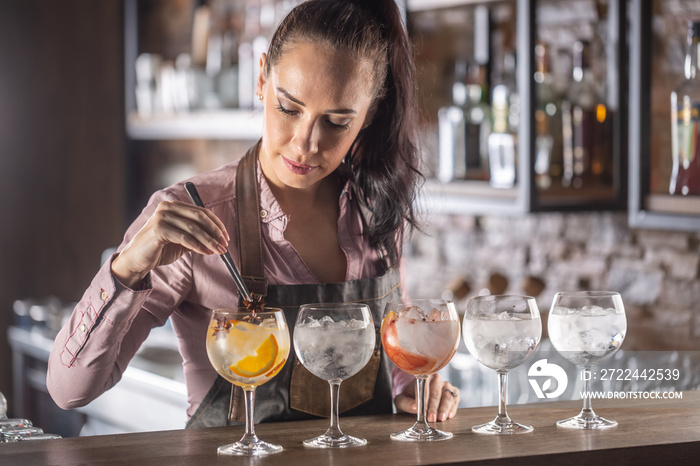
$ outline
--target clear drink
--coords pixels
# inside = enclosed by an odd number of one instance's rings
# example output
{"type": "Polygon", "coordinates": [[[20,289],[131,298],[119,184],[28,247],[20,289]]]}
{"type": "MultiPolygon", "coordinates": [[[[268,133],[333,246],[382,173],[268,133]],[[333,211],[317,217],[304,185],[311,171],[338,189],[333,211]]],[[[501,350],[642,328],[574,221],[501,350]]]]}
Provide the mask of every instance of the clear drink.
{"type": "Polygon", "coordinates": [[[295,327],[294,336],[294,345],[296,353],[304,367],[316,376],[324,380],[344,380],[356,374],[368,363],[375,346],[375,329],[373,323],[355,319],[336,321],[329,317],[325,317],[318,320],[311,319],[295,327]]]}
{"type": "Polygon", "coordinates": [[[367,304],[355,303],[314,303],[301,305],[296,320],[294,332],[294,345],[296,354],[303,366],[313,374],[329,383],[331,406],[330,426],[324,434],[304,441],[305,446],[315,448],[345,448],[366,445],[365,439],[344,434],[339,427],[339,408],[340,386],[342,381],[356,374],[369,362],[375,347],[376,332],[370,308],[367,304]]]}
{"type": "Polygon", "coordinates": [[[533,427],[512,421],[507,412],[507,376],[509,370],[521,364],[533,354],[540,341],[542,328],[539,310],[535,298],[529,296],[511,295],[474,296],[468,300],[463,321],[463,337],[468,350],[481,363],[497,372],[499,388],[499,404],[497,417],[492,421],[472,427],[473,432],[487,434],[516,434],[532,432],[533,427]]]}
{"type": "Polygon", "coordinates": [[[562,356],[576,365],[591,366],[613,354],[620,346],[625,338],[626,330],[626,318],[624,312],[621,313],[612,308],[604,308],[597,306],[587,306],[581,309],[574,309],[562,307],[555,307],[550,314],[548,324],[549,336],[553,345],[562,356]]]}
{"type": "Polygon", "coordinates": [[[558,421],[556,426],[580,429],[604,429],[616,426],[618,422],[600,417],[593,411],[590,394],[591,390],[592,366],[610,356],[620,348],[626,333],[626,320],[624,306],[619,292],[603,291],[581,291],[577,292],[560,292],[556,293],[550,309],[548,323],[549,337],[556,350],[565,358],[571,362],[582,367],[581,379],[583,383],[583,408],[577,416],[558,421]]]}
{"type": "Polygon", "coordinates": [[[479,315],[469,316],[463,321],[465,343],[470,353],[476,357],[478,361],[488,367],[497,371],[506,371],[518,366],[526,360],[534,352],[538,345],[542,329],[541,320],[539,316],[523,319],[517,314],[503,314],[479,315]]]}

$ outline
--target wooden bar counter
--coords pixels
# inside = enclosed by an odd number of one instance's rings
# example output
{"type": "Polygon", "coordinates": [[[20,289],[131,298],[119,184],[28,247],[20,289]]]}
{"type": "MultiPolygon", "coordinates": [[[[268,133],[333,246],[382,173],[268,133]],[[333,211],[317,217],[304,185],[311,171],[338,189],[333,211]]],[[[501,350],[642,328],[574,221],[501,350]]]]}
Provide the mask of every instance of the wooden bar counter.
{"type": "Polygon", "coordinates": [[[615,400],[594,400],[593,407],[599,415],[619,421],[617,427],[603,431],[569,430],[555,426],[555,421],[577,414],[581,406],[581,401],[549,402],[509,407],[509,413],[514,420],[535,426],[533,433],[509,436],[491,436],[471,433],[471,426],[494,419],[496,407],[461,409],[455,418],[439,424],[439,428],[455,433],[451,440],[432,443],[409,443],[392,441],[388,434],[411,426],[415,418],[404,414],[358,417],[341,417],[341,427],[346,433],[367,438],[368,446],[341,450],[306,449],[300,441],[323,433],[329,424],[326,419],[256,425],[256,433],[264,440],[280,444],[286,449],[281,453],[260,458],[217,457],[216,447],[241,438],[243,427],[211,428],[32,441],[0,444],[0,465],[163,465],[253,464],[258,465],[341,465],[364,466],[370,465],[483,464],[596,464],[696,464],[700,455],[700,392],[682,392],[683,399],[651,400],[637,399],[615,400]]]}

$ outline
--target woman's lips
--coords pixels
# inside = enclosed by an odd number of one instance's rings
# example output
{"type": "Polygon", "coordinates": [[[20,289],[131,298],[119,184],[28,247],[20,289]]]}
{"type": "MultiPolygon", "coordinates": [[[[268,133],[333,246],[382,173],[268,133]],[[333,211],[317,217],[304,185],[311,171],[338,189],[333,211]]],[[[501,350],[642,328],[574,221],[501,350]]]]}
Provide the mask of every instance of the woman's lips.
{"type": "Polygon", "coordinates": [[[305,175],[312,171],[316,167],[309,165],[303,164],[299,164],[290,160],[283,156],[282,157],[287,167],[292,173],[300,175],[305,175]]]}

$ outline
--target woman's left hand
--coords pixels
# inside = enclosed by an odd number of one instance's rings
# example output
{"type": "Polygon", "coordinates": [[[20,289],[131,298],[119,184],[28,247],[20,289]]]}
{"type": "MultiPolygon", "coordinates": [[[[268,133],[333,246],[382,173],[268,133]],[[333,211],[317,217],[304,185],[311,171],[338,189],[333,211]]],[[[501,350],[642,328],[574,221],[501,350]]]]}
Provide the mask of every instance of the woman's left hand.
{"type": "MultiPolygon", "coordinates": [[[[460,394],[458,389],[448,382],[443,380],[440,375],[436,373],[430,376],[426,381],[425,388],[426,420],[429,422],[439,422],[454,417],[457,411],[460,398],[460,394]]],[[[411,382],[401,394],[397,395],[394,401],[398,411],[413,413],[417,413],[417,406],[415,398],[416,384],[411,382]]]]}

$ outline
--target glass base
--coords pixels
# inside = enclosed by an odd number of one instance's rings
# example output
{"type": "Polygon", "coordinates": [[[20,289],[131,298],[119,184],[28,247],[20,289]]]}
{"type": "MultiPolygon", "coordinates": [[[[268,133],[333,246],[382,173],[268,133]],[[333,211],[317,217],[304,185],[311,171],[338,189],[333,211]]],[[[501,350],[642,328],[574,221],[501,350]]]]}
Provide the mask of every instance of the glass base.
{"type": "Polygon", "coordinates": [[[438,441],[447,440],[453,437],[453,433],[438,430],[433,428],[426,424],[424,425],[416,424],[412,427],[403,431],[394,433],[390,435],[391,439],[399,441],[419,442],[426,441],[438,441]]]}
{"type": "Polygon", "coordinates": [[[367,444],[366,439],[349,436],[344,434],[338,437],[335,437],[325,434],[314,438],[303,441],[304,446],[312,448],[346,448],[350,447],[363,446],[367,444]]]}
{"type": "Polygon", "coordinates": [[[509,420],[508,422],[501,423],[494,421],[472,427],[472,432],[483,434],[502,435],[519,434],[533,432],[533,427],[531,426],[523,425],[509,420]]]}
{"type": "Polygon", "coordinates": [[[240,442],[219,446],[216,452],[220,455],[239,456],[260,456],[278,453],[283,451],[283,447],[279,445],[276,445],[261,441],[246,443],[240,442]]]}
{"type": "Polygon", "coordinates": [[[578,429],[604,429],[614,427],[618,425],[617,421],[608,420],[596,415],[592,417],[584,417],[580,415],[567,419],[558,421],[555,424],[560,427],[578,429]]]}

